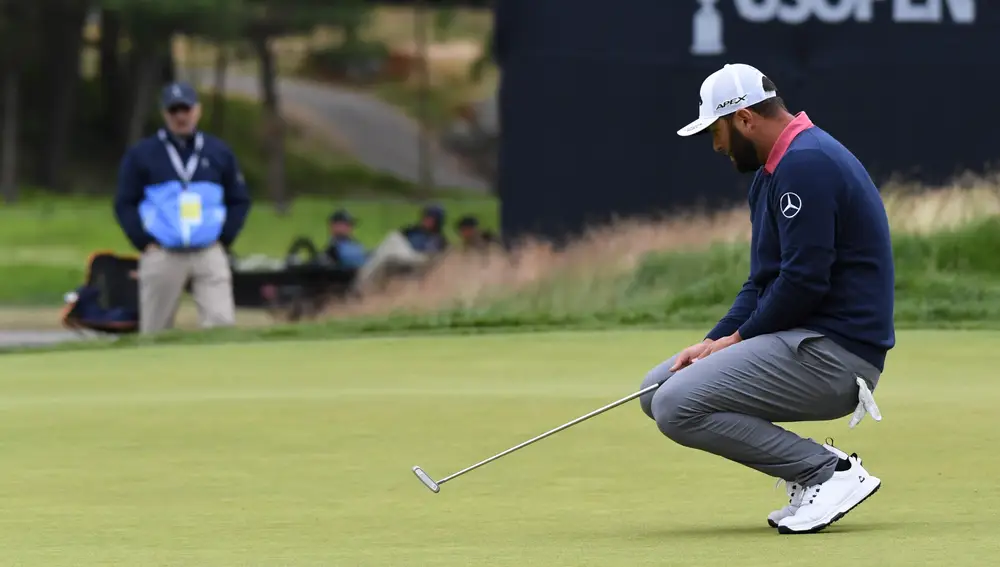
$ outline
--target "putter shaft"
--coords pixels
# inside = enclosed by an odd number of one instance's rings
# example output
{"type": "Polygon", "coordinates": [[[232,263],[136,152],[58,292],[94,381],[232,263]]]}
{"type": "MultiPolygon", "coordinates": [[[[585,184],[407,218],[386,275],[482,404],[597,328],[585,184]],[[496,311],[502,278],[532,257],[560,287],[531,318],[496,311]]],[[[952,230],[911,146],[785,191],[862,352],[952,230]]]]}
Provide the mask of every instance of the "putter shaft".
{"type": "Polygon", "coordinates": [[[493,456],[486,459],[444,478],[436,482],[439,485],[524,447],[597,415],[657,389],[660,384],[653,384],[630,395],[602,407],[587,414],[546,432],[493,456]]]}

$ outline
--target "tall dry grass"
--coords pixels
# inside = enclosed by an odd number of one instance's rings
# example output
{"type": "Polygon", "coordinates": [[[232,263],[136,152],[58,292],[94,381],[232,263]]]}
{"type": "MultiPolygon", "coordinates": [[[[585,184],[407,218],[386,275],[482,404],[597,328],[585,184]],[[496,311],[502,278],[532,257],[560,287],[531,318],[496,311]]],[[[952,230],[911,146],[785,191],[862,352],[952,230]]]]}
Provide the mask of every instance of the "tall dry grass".
{"type": "MultiPolygon", "coordinates": [[[[750,236],[749,212],[745,206],[709,215],[687,216],[659,222],[627,221],[596,229],[559,251],[540,241],[528,241],[510,251],[492,250],[484,254],[450,253],[421,279],[397,281],[383,291],[354,302],[335,306],[329,312],[329,317],[342,318],[400,313],[428,313],[447,308],[468,308],[485,304],[494,299],[530,289],[557,278],[577,280],[582,285],[632,272],[649,253],[677,251],[688,252],[703,250],[715,244],[748,241],[750,236]]],[[[954,228],[984,217],[1000,215],[1000,184],[984,181],[932,190],[904,185],[887,186],[882,195],[894,234],[921,234],[954,228]]]]}
{"type": "Polygon", "coordinates": [[[883,198],[893,232],[901,234],[926,234],[938,231],[952,229],[976,220],[1000,214],[1000,178],[971,179],[963,183],[941,188],[929,189],[915,185],[888,185],[883,191],[883,198]]]}

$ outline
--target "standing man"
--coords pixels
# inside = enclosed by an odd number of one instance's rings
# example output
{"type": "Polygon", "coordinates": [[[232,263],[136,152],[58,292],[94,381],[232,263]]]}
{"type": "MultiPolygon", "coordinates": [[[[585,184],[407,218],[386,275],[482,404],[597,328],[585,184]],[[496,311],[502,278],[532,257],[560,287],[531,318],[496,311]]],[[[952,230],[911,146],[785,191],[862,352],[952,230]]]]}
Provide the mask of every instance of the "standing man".
{"type": "Polygon", "coordinates": [[[880,195],[863,165],[843,145],[813,123],[804,112],[790,115],[771,80],[750,65],[728,65],[706,78],[700,89],[700,117],[677,133],[683,137],[709,131],[715,151],[727,155],[739,172],[754,173],[749,193],[752,228],[750,274],[729,311],[705,338],[652,370],[643,385],[662,384],[657,390],[639,399],[643,410],[666,436],[682,445],[706,451],[786,481],[790,504],[768,516],[768,523],[782,534],[813,533],[836,521],[875,492],[882,482],[864,469],[857,454],[849,455],[829,444],[819,445],[773,423],[832,420],[854,413],[851,428],[868,412],[881,419],[871,393],[882,373],[887,352],[894,346],[894,272],[888,220],[880,195]]]}
{"type": "Polygon", "coordinates": [[[232,290],[232,278],[227,251],[240,233],[250,209],[250,199],[235,156],[224,142],[197,129],[201,109],[196,92],[190,84],[175,83],[164,88],[160,102],[166,127],[127,150],[120,167],[118,190],[114,205],[116,217],[123,231],[141,255],[139,264],[140,306],[140,332],[149,333],[172,328],[181,293],[190,279],[202,327],[229,326],[235,324],[235,308],[232,290]]]}

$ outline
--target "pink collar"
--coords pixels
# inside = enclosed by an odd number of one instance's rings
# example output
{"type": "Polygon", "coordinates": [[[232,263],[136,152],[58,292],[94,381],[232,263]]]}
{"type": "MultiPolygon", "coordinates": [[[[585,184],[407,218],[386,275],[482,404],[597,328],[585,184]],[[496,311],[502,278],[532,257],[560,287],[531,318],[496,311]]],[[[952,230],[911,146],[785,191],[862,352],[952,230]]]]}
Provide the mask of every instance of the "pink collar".
{"type": "Polygon", "coordinates": [[[765,169],[768,174],[773,174],[779,163],[786,153],[791,143],[799,134],[808,129],[813,127],[814,125],[805,112],[799,112],[795,117],[785,128],[779,136],[772,148],[765,165],[765,169]]]}

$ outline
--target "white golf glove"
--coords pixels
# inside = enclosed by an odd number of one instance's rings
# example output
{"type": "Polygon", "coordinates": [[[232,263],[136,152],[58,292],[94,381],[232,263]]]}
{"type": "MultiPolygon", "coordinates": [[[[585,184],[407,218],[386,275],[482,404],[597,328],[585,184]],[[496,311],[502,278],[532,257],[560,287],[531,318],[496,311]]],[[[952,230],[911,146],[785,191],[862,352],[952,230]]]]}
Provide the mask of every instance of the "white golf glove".
{"type": "Polygon", "coordinates": [[[864,379],[857,375],[856,379],[859,389],[858,396],[859,402],[848,426],[853,429],[864,417],[868,413],[877,421],[881,421],[882,417],[879,409],[876,404],[872,393],[869,389],[864,379]]]}

